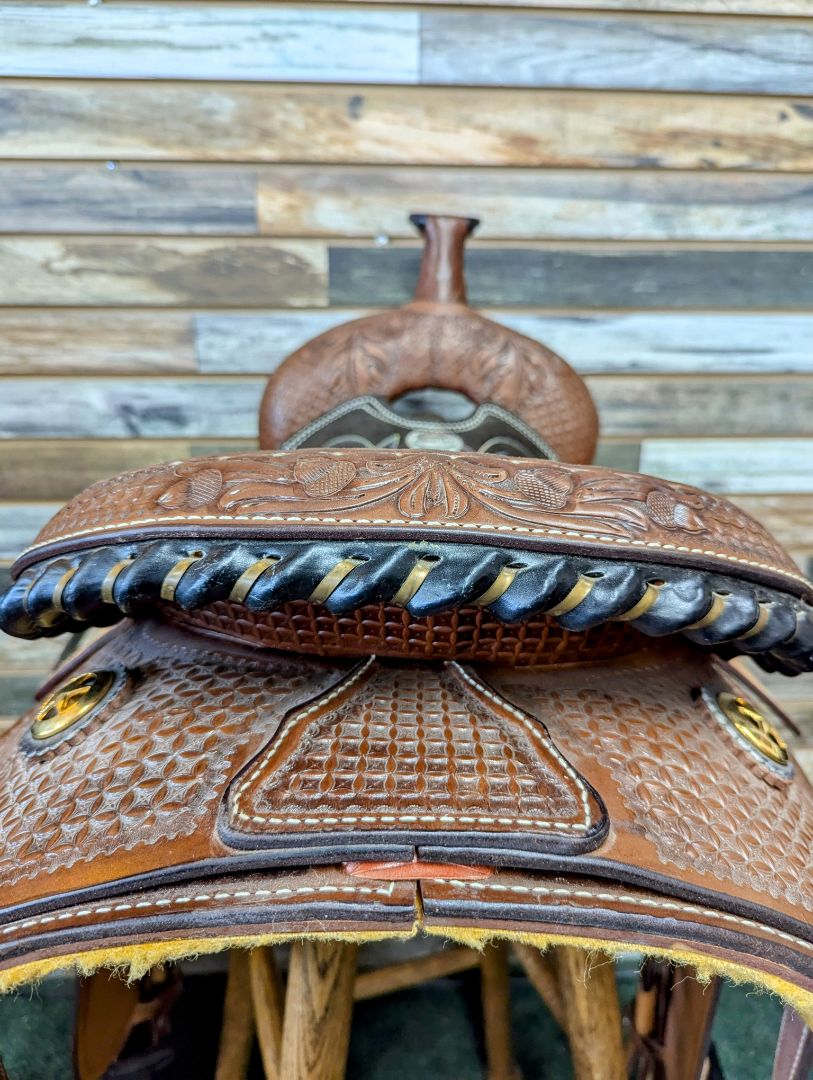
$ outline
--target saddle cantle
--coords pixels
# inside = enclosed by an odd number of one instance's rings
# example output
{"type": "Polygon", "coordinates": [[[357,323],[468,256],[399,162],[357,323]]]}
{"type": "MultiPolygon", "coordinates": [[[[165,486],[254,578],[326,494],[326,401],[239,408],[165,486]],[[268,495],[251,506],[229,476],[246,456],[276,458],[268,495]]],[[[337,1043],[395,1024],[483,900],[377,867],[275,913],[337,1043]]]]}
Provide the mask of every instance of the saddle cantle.
{"type": "Polygon", "coordinates": [[[66,505],[19,558],[0,608],[2,629],[26,639],[116,625],[49,680],[33,709],[0,740],[0,983],[9,988],[56,968],[128,965],[138,972],[159,960],[314,933],[336,937],[430,933],[467,940],[495,937],[645,951],[771,988],[813,1021],[813,791],[787,749],[788,721],[733,660],[747,654],[765,669],[793,675],[813,669],[813,587],[761,525],[721,497],[668,481],[590,466],[597,433],[595,411],[582,379],[553,352],[472,312],[465,304],[461,250],[470,219],[421,218],[427,246],[415,302],[332,330],[295,352],[270,379],[261,411],[262,451],[157,465],[96,484],[66,505]]]}

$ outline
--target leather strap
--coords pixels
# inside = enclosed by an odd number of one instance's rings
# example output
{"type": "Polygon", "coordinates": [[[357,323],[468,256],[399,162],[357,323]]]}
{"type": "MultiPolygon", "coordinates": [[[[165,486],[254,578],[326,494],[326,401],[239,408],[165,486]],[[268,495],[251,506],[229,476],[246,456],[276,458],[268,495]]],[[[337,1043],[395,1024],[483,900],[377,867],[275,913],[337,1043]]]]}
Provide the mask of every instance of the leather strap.
{"type": "Polygon", "coordinates": [[[806,1080],[813,1063],[813,1032],[790,1006],[785,1006],[773,1067],[772,1080],[806,1080]]]}

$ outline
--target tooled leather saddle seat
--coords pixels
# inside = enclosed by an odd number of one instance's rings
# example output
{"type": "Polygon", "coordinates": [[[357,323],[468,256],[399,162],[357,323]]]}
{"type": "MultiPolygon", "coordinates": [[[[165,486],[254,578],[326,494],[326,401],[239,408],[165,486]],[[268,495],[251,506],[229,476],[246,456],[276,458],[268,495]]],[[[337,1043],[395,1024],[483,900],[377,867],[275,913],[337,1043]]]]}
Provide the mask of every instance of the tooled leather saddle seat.
{"type": "Polygon", "coordinates": [[[793,675],[813,668],[812,586],[763,527],[723,498],[675,483],[590,466],[597,435],[596,413],[582,379],[552,352],[466,308],[461,247],[471,221],[419,219],[428,239],[416,299],[408,306],[333,329],[289,357],[270,379],[261,414],[261,451],[160,464],[98,483],[71,501],[18,559],[0,609],[3,630],[27,639],[117,624],[52,678],[35,706],[0,741],[0,984],[12,987],[56,968],[128,965],[139,971],[159,960],[300,935],[411,935],[418,927],[449,938],[498,935],[643,951],[768,986],[813,1019],[813,791],[786,748],[787,721],[734,660],[748,655],[765,669],[793,675]]]}

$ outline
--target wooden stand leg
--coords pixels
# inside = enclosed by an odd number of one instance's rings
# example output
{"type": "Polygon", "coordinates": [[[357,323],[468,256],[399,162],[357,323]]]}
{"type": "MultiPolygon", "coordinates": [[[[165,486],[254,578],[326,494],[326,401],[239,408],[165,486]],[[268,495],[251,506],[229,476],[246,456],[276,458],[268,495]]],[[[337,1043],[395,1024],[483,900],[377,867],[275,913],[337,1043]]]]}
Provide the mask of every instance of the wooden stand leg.
{"type": "Polygon", "coordinates": [[[564,1013],[565,1024],[570,1046],[575,1080],[625,1080],[625,1059],[623,1050],[621,1018],[613,963],[608,961],[596,965],[595,957],[578,948],[559,945],[556,949],[556,971],[564,1013]]]}
{"type": "Polygon", "coordinates": [[[545,954],[532,946],[520,943],[513,943],[513,950],[521,964],[531,984],[537,992],[560,1028],[566,1030],[565,1018],[558,983],[554,954],[550,950],[545,954]]]}
{"type": "Polygon", "coordinates": [[[229,957],[229,965],[223,1012],[221,1038],[215,1075],[215,1080],[244,1080],[247,1073],[254,1039],[254,1022],[251,995],[248,954],[243,950],[233,950],[229,957]]]}
{"type": "Polygon", "coordinates": [[[269,946],[253,949],[249,955],[250,983],[255,1023],[266,1080],[281,1080],[280,1066],[282,1042],[284,998],[283,988],[273,951],[269,946]]]}
{"type": "Polygon", "coordinates": [[[663,1042],[663,1060],[665,1080],[700,1080],[709,1053],[711,1038],[711,1029],[719,997],[721,982],[719,978],[713,978],[710,982],[702,983],[697,979],[695,969],[687,966],[678,968],[672,973],[673,979],[666,1012],[665,1032],[663,1042]]]}
{"type": "Polygon", "coordinates": [[[508,946],[504,941],[485,946],[481,961],[481,993],[488,1080],[518,1080],[519,1072],[514,1060],[512,1045],[508,967],[508,946]]]}
{"type": "Polygon", "coordinates": [[[292,947],[285,1006],[280,1073],[286,1080],[340,1080],[344,1077],[349,1044],[357,950],[355,945],[310,940],[296,943],[292,947]]]}

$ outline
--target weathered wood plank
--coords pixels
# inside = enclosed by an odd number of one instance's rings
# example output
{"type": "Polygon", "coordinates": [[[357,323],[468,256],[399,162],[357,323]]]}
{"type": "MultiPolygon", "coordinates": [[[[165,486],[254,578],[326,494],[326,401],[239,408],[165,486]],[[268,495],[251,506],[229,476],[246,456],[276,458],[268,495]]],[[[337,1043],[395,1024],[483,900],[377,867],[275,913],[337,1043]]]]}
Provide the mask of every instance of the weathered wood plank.
{"type": "MultiPolygon", "coordinates": [[[[256,450],[257,439],[215,441],[124,439],[78,441],[57,439],[9,441],[3,445],[0,460],[0,500],[20,500],[65,501],[98,480],[127,471],[161,462],[208,455],[256,450]]],[[[599,444],[596,461],[601,465],[632,471],[638,467],[639,443],[605,440],[599,444]]]]}
{"type": "MultiPolygon", "coordinates": [[[[44,677],[57,663],[65,645],[65,640],[50,638],[29,641],[15,638],[2,634],[0,638],[0,677],[4,674],[28,674],[44,677]]],[[[0,702],[0,714],[4,711],[0,702]]]]}
{"type": "Polygon", "coordinates": [[[483,219],[477,235],[484,239],[718,240],[801,241],[813,239],[813,177],[786,175],[754,176],[700,173],[617,172],[508,170],[504,169],[349,168],[277,167],[259,172],[258,209],[261,231],[274,236],[412,237],[415,233],[406,219],[405,206],[437,213],[463,213],[483,219]]]}
{"type": "Polygon", "coordinates": [[[7,76],[98,78],[123,78],[398,83],[417,82],[419,60],[419,16],[415,11],[262,6],[234,3],[225,5],[199,4],[123,3],[83,6],[72,3],[4,3],[0,5],[0,38],[4,43],[0,72],[7,76]]]}
{"type": "MultiPolygon", "coordinates": [[[[813,550],[813,498],[806,494],[766,495],[733,494],[734,501],[759,521],[787,547],[800,551],[813,550]]],[[[813,698],[813,686],[810,694],[813,698]]]]}
{"type": "MultiPolygon", "coordinates": [[[[813,309],[813,251],[756,249],[710,250],[607,246],[591,248],[518,247],[512,248],[474,247],[467,258],[470,299],[477,305],[653,309],[813,309]]],[[[416,248],[380,248],[335,246],[329,249],[330,304],[399,304],[410,298],[418,273],[420,254],[416,248]]]]}
{"type": "MultiPolygon", "coordinates": [[[[135,378],[123,377],[112,379],[68,378],[62,380],[8,377],[0,401],[0,437],[12,439],[150,438],[155,439],[252,439],[256,436],[258,407],[265,381],[262,377],[135,378]],[[58,400],[58,409],[43,406],[58,400]]],[[[599,407],[604,437],[620,437],[628,441],[644,436],[700,436],[712,431],[721,436],[807,436],[813,428],[813,379],[809,377],[760,377],[733,379],[726,377],[649,377],[636,379],[609,375],[589,377],[588,383],[599,407]]]]}
{"type": "Polygon", "coordinates": [[[28,673],[19,675],[11,674],[0,677],[0,733],[8,727],[14,721],[34,705],[34,696],[42,681],[42,673],[28,673]]]}
{"type": "MultiPolygon", "coordinates": [[[[684,13],[734,15],[757,15],[813,17],[810,0],[488,0],[487,6],[493,8],[509,8],[516,7],[566,10],[575,9],[684,13]]],[[[346,3],[402,4],[404,0],[345,0],[346,3]]],[[[454,0],[455,6],[484,6],[483,0],[454,0]]],[[[449,0],[419,0],[423,6],[436,5],[449,6],[449,0]]]]}
{"type": "Polygon", "coordinates": [[[0,503],[0,559],[10,560],[16,558],[22,550],[30,544],[36,535],[44,525],[62,505],[60,502],[48,503],[35,503],[17,502],[15,503],[0,503]]]}
{"type": "Polygon", "coordinates": [[[46,82],[0,85],[0,157],[34,159],[108,159],[446,165],[692,169],[813,170],[813,101],[810,97],[793,99],[605,92],[409,87],[291,87],[214,84],[205,85],[46,82]]]}
{"type": "MultiPolygon", "coordinates": [[[[581,373],[625,372],[693,373],[813,373],[813,315],[675,313],[554,315],[491,309],[486,314],[558,351],[581,373]]],[[[199,370],[209,373],[267,373],[273,371],[285,357],[314,336],[350,319],[370,313],[366,310],[333,309],[318,311],[288,311],[251,314],[199,313],[194,316],[199,370]]]]}
{"type": "Polygon", "coordinates": [[[664,16],[655,21],[622,14],[515,13],[508,24],[501,13],[394,9],[198,4],[104,4],[87,9],[73,4],[0,4],[0,34],[5,42],[1,71],[7,76],[100,78],[241,80],[501,85],[791,94],[810,82],[812,32],[797,21],[697,20],[664,16]]]}
{"type": "Polygon", "coordinates": [[[63,501],[101,478],[160,462],[186,458],[192,455],[191,442],[179,440],[167,441],[143,439],[127,440],[96,440],[88,442],[38,441],[27,440],[5,444],[0,459],[0,500],[19,499],[46,501],[63,501]]]}
{"type": "Polygon", "coordinates": [[[813,28],[801,22],[660,18],[656,19],[610,14],[513,13],[508,20],[503,13],[428,10],[421,19],[421,82],[437,84],[496,85],[605,89],[792,94],[810,85],[813,78],[813,28]]]}
{"type": "Polygon", "coordinates": [[[782,439],[751,440],[747,439],[698,439],[685,440],[655,439],[643,441],[641,451],[640,468],[641,472],[683,482],[713,491],[735,492],[741,494],[780,494],[807,495],[813,492],[813,439],[786,440],[782,439]]]}
{"type": "Polygon", "coordinates": [[[0,309],[0,373],[45,373],[64,374],[90,372],[105,374],[161,372],[179,373],[195,371],[196,359],[193,322],[190,314],[171,311],[158,311],[42,309],[0,309]]]}
{"type": "MultiPolygon", "coordinates": [[[[57,309],[0,309],[0,374],[125,374],[202,372],[208,374],[270,374],[286,356],[314,336],[350,319],[370,313],[364,309],[284,310],[253,312],[138,310],[112,308],[93,310],[57,309]]],[[[664,313],[618,314],[578,313],[563,315],[526,311],[491,309],[486,314],[554,348],[582,373],[733,373],[813,373],[813,315],[764,313],[664,313]]]]}
{"type": "Polygon", "coordinates": [[[80,165],[0,164],[0,232],[21,233],[89,233],[249,235],[258,233],[256,207],[257,175],[253,168],[232,166],[119,166],[115,161],[80,165]]]}
{"type": "Polygon", "coordinates": [[[224,306],[268,305],[317,306],[325,302],[325,248],[319,241],[210,240],[199,238],[101,238],[95,239],[26,237],[0,240],[0,280],[4,282],[0,302],[10,305],[181,305],[213,303],[224,306]]]}
{"type": "Polygon", "coordinates": [[[55,164],[0,163],[0,233],[52,233],[253,235],[259,231],[277,237],[413,237],[404,207],[420,207],[428,212],[465,212],[483,219],[477,235],[485,239],[745,240],[798,242],[813,239],[813,175],[734,175],[727,173],[602,172],[402,167],[335,167],[318,170],[308,166],[132,165],[109,163],[55,164]]]}

